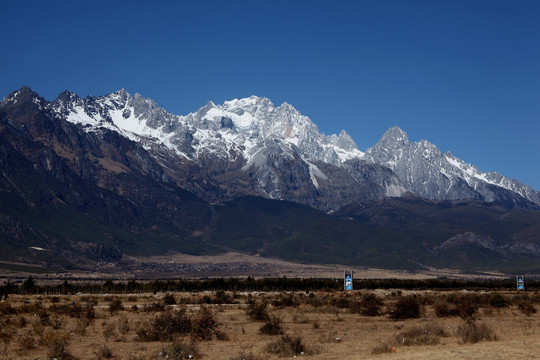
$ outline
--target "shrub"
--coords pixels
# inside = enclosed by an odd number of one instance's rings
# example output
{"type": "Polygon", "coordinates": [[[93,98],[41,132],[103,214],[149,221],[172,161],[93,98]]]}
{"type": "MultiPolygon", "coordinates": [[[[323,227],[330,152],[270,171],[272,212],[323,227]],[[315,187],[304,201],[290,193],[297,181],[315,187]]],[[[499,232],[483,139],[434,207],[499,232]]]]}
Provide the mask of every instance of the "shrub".
{"type": "Polygon", "coordinates": [[[491,295],[489,299],[489,305],[493,307],[500,308],[507,307],[509,304],[508,300],[500,294],[499,293],[495,293],[491,295]]]}
{"type": "Polygon", "coordinates": [[[82,336],[86,334],[86,330],[87,328],[90,324],[90,320],[88,319],[79,319],[76,323],[75,325],[74,332],[79,335],[82,336]]]}
{"type": "Polygon", "coordinates": [[[269,316],[265,323],[259,330],[260,333],[268,335],[280,335],[284,334],[283,323],[282,319],[278,316],[269,316]]]}
{"type": "Polygon", "coordinates": [[[7,351],[8,346],[11,342],[13,338],[15,333],[14,329],[10,326],[8,326],[0,324],[1,325],[0,330],[0,339],[4,344],[5,351],[7,351]]]}
{"type": "Polygon", "coordinates": [[[42,344],[46,347],[47,351],[47,357],[51,359],[63,359],[68,357],[67,349],[69,345],[70,338],[69,334],[63,332],[55,331],[49,331],[44,333],[42,340],[42,344]]]}
{"type": "Polygon", "coordinates": [[[460,338],[463,343],[476,343],[482,341],[492,341],[497,339],[497,338],[493,330],[489,326],[484,323],[478,323],[471,319],[465,321],[457,328],[456,335],[460,338]]]}
{"type": "Polygon", "coordinates": [[[449,335],[446,332],[441,326],[429,325],[418,326],[414,326],[397,334],[395,337],[396,342],[401,345],[407,346],[416,345],[437,345],[440,341],[440,337],[445,337],[449,335]]]}
{"type": "Polygon", "coordinates": [[[109,311],[111,315],[119,311],[123,310],[124,306],[123,308],[122,302],[119,298],[115,298],[111,300],[109,304],[109,311]]]}
{"type": "Polygon", "coordinates": [[[396,352],[397,350],[396,348],[392,346],[388,343],[382,343],[373,347],[371,352],[373,356],[374,355],[379,355],[387,353],[396,352]]]}
{"type": "Polygon", "coordinates": [[[535,314],[537,311],[533,303],[528,299],[523,299],[519,301],[518,306],[519,310],[524,314],[528,316],[535,314]]]}
{"type": "Polygon", "coordinates": [[[163,298],[162,300],[164,305],[174,305],[176,304],[176,300],[173,294],[167,293],[163,298]]]}
{"type": "Polygon", "coordinates": [[[125,335],[129,332],[130,328],[128,319],[124,316],[120,316],[119,320],[118,318],[117,326],[118,330],[121,335],[125,335]]]}
{"type": "Polygon", "coordinates": [[[12,307],[10,303],[6,302],[0,302],[0,316],[7,315],[15,314],[16,313],[16,309],[12,307]]]}
{"type": "Polygon", "coordinates": [[[300,336],[295,336],[283,335],[277,340],[270,343],[266,345],[265,350],[268,353],[277,355],[283,357],[290,357],[299,355],[304,353],[306,349],[302,339],[300,336]]]}
{"type": "Polygon", "coordinates": [[[162,351],[162,357],[174,360],[191,359],[196,359],[200,357],[200,352],[198,348],[198,344],[192,339],[188,342],[184,341],[176,341],[171,344],[168,348],[162,351]]]}
{"type": "Polygon", "coordinates": [[[208,307],[202,306],[198,312],[191,321],[192,325],[192,334],[202,340],[210,340],[214,335],[217,328],[217,324],[215,320],[212,312],[208,307]]]}
{"type": "Polygon", "coordinates": [[[447,317],[458,316],[459,313],[456,307],[450,307],[449,303],[443,302],[439,302],[434,305],[434,310],[437,317],[447,317]]]}
{"type": "Polygon", "coordinates": [[[263,301],[259,302],[255,301],[250,303],[247,308],[246,313],[251,319],[258,321],[266,321],[269,317],[267,309],[267,302],[263,300],[263,301]]]}
{"type": "Polygon", "coordinates": [[[224,291],[220,290],[218,291],[217,291],[215,295],[215,299],[213,302],[216,304],[231,304],[235,303],[234,299],[228,294],[224,291]]]}
{"type": "Polygon", "coordinates": [[[281,294],[278,298],[273,300],[272,303],[273,306],[281,308],[286,307],[290,307],[297,306],[298,304],[298,300],[291,294],[281,294]]]}
{"type": "Polygon", "coordinates": [[[106,341],[109,341],[112,337],[116,337],[116,333],[115,328],[116,327],[114,322],[110,322],[105,324],[103,330],[103,335],[106,341]]]}
{"type": "Polygon", "coordinates": [[[18,352],[23,354],[27,352],[25,351],[31,350],[35,348],[37,344],[37,340],[33,337],[31,336],[29,330],[27,333],[21,336],[20,337],[17,341],[18,348],[18,352]]]}
{"type": "Polygon", "coordinates": [[[410,296],[406,297],[401,297],[394,305],[390,313],[390,317],[395,320],[400,320],[414,318],[418,318],[421,312],[420,309],[420,305],[418,301],[415,297],[410,296]]]}
{"type": "Polygon", "coordinates": [[[381,309],[383,305],[383,300],[373,294],[366,294],[362,300],[363,301],[350,301],[349,305],[349,309],[354,313],[359,313],[365,316],[377,316],[381,315],[381,309]]]}
{"type": "Polygon", "coordinates": [[[218,329],[215,330],[216,339],[220,341],[228,341],[230,340],[229,336],[225,332],[218,329]]]}
{"type": "Polygon", "coordinates": [[[96,354],[96,359],[99,360],[113,358],[113,354],[111,350],[105,345],[104,345],[94,352],[95,356],[96,354]]]}
{"type": "Polygon", "coordinates": [[[192,321],[186,314],[185,307],[176,311],[170,311],[159,315],[149,321],[150,322],[143,323],[137,331],[138,338],[142,341],[172,341],[175,334],[187,334],[191,332],[192,326],[192,321]]]}

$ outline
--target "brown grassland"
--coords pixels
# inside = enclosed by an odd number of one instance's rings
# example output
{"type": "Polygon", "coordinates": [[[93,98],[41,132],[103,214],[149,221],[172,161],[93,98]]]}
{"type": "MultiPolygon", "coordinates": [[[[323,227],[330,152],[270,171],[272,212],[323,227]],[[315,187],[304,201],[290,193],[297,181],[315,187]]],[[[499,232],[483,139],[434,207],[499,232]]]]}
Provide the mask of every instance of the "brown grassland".
{"type": "Polygon", "coordinates": [[[441,291],[360,290],[351,292],[215,292],[108,295],[10,295],[0,303],[0,359],[200,359],[249,360],[285,358],[336,359],[530,359],[540,358],[540,316],[536,312],[540,295],[534,292],[496,291],[441,291]]]}

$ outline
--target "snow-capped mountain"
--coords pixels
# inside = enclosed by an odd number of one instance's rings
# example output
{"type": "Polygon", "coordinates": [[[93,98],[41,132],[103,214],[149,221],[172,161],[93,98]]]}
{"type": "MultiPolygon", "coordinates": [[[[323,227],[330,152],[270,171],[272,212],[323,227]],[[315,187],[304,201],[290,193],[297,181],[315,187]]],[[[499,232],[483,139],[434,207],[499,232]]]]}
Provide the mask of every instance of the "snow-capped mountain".
{"type": "MultiPolygon", "coordinates": [[[[416,143],[409,141],[407,134],[397,127],[390,128],[376,144],[365,152],[359,150],[351,137],[344,130],[338,135],[323,135],[314,123],[288,103],[276,106],[267,98],[254,96],[228,101],[220,106],[210,102],[195,112],[182,116],[168,113],[152,100],[120,90],[105,96],[81,98],[69,91],[62,92],[54,102],[35,100],[55,116],[77,125],[85,132],[113,131],[141,145],[177,184],[210,202],[220,202],[244,195],[254,195],[297,202],[326,211],[334,211],[352,202],[373,200],[391,196],[401,196],[409,190],[429,199],[477,199],[491,202],[498,201],[510,206],[533,207],[540,204],[540,192],[495,172],[485,173],[448,153],[444,154],[434,145],[425,140],[416,143]]],[[[3,99],[3,103],[17,102],[18,91],[3,99]]]]}
{"type": "Polygon", "coordinates": [[[210,201],[219,201],[241,195],[256,195],[299,202],[327,211],[336,210],[347,202],[376,199],[386,196],[398,196],[407,191],[394,174],[374,164],[368,164],[362,160],[363,154],[344,130],[338,135],[323,135],[311,120],[286,103],[276,107],[269,99],[253,96],[244,99],[228,101],[221,106],[210,102],[198,110],[185,116],[172,115],[161,108],[153,101],[121,90],[105,96],[81,98],[68,91],[61,94],[50,106],[53,113],[83,127],[85,131],[92,132],[104,129],[113,130],[134,141],[141,143],[185,188],[210,201]],[[187,169],[200,175],[189,178],[178,175],[187,169]],[[368,167],[372,170],[365,173],[359,173],[359,169],[368,167]],[[210,187],[200,182],[209,182],[216,185],[210,187]]]}
{"type": "Polygon", "coordinates": [[[411,142],[405,132],[398,127],[392,127],[381,138],[377,144],[367,150],[364,156],[365,159],[392,169],[409,189],[426,198],[439,200],[478,199],[490,202],[498,201],[520,207],[530,207],[533,203],[540,206],[540,193],[529,186],[508,178],[496,172],[483,173],[473,165],[467,163],[448,152],[443,154],[435,145],[425,140],[417,142],[411,142]]]}
{"type": "Polygon", "coordinates": [[[390,129],[375,146],[362,153],[347,134],[325,136],[318,131],[317,126],[287,103],[277,107],[265,98],[252,97],[216,105],[211,103],[186,116],[171,115],[152,101],[122,90],[105,96],[81,98],[66,91],[51,103],[25,87],[0,101],[0,260],[93,267],[99,261],[120,262],[124,254],[145,255],[176,251],[192,254],[209,254],[233,250],[303,261],[326,262],[348,261],[352,264],[409,268],[426,266],[459,267],[478,261],[475,266],[498,268],[504,260],[509,268],[537,269],[539,253],[539,211],[515,210],[515,206],[538,210],[538,191],[496,173],[484,173],[448,153],[444,155],[429,141],[413,142],[397,127],[390,129]],[[312,208],[335,213],[332,217],[312,208]]]}

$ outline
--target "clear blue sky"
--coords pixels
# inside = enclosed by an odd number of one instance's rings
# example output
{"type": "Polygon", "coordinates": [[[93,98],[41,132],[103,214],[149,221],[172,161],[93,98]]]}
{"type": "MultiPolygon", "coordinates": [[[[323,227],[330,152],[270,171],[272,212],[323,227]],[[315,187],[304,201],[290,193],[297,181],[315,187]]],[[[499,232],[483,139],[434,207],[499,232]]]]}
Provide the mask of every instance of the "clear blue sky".
{"type": "Polygon", "coordinates": [[[66,88],[82,96],[107,94],[122,88],[152,99],[171,113],[184,114],[194,111],[210,100],[216,103],[252,95],[265,96],[277,104],[286,101],[311,118],[326,135],[345,129],[363,150],[374,144],[389,127],[397,124],[414,140],[426,139],[485,171],[497,171],[540,189],[540,1],[455,0],[337,1],[290,0],[286,1],[81,1],[9,1],[2,4],[1,15],[0,98],[26,84],[50,101],[66,88]]]}

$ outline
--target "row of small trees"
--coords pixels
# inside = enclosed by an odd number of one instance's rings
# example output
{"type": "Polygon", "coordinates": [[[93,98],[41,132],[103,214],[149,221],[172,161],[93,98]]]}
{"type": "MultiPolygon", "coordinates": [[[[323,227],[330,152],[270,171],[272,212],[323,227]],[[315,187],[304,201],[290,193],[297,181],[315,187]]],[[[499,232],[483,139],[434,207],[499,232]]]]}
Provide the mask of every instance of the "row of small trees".
{"type": "MultiPolygon", "coordinates": [[[[11,294],[71,294],[80,292],[85,293],[108,293],[115,294],[148,292],[205,291],[332,291],[343,290],[343,279],[294,278],[283,277],[279,278],[214,278],[199,280],[161,280],[145,281],[130,280],[126,282],[107,280],[101,283],[71,283],[66,280],[62,283],[54,285],[46,284],[39,284],[30,276],[21,285],[7,281],[0,287],[0,296],[11,294]]],[[[407,290],[446,289],[510,289],[515,288],[515,282],[511,280],[471,280],[437,279],[414,280],[402,279],[355,279],[354,284],[354,289],[403,289],[407,290]]],[[[527,288],[535,290],[540,288],[540,281],[535,280],[527,282],[527,288]]]]}

